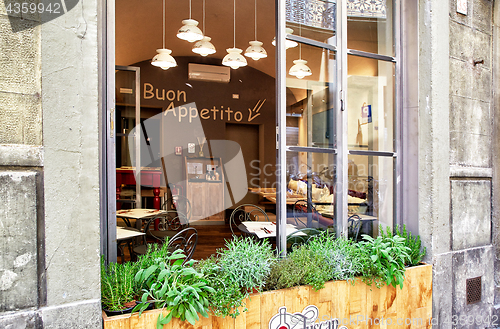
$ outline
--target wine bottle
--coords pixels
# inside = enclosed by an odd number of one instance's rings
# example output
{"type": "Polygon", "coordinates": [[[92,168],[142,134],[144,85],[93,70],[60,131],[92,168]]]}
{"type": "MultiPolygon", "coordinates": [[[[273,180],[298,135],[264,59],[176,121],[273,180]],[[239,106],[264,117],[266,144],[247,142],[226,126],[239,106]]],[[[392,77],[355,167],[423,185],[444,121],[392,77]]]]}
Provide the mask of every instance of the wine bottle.
{"type": "Polygon", "coordinates": [[[279,309],[280,315],[280,323],[278,327],[278,329],[290,329],[290,327],[286,322],[286,307],[282,307],[279,309]]]}

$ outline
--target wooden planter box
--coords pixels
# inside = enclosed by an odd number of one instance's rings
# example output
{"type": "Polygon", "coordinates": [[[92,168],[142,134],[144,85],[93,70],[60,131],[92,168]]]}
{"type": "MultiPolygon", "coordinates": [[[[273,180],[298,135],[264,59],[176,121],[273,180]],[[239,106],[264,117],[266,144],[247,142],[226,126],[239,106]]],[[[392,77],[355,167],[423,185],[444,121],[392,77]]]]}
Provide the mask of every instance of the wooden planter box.
{"type": "MultiPolygon", "coordinates": [[[[318,308],[319,314],[318,323],[336,318],[339,319],[339,329],[342,325],[350,329],[355,328],[431,328],[432,308],[432,265],[423,265],[406,269],[403,289],[385,286],[380,289],[368,286],[359,280],[353,285],[344,281],[333,281],[325,283],[325,288],[315,292],[310,286],[303,286],[251,295],[246,301],[248,311],[243,313],[235,319],[230,317],[220,318],[213,316],[206,318],[200,316],[200,320],[194,326],[174,318],[164,329],[190,328],[209,329],[223,328],[234,329],[246,328],[251,329],[270,329],[269,322],[273,316],[279,313],[279,307],[286,306],[288,313],[302,312],[307,305],[314,305],[318,308]]],[[[104,329],[138,329],[155,329],[159,310],[145,311],[139,318],[137,313],[108,317],[103,313],[104,329]]],[[[321,328],[336,328],[324,324],[321,328]]],[[[298,324],[294,329],[303,329],[298,324]]]]}

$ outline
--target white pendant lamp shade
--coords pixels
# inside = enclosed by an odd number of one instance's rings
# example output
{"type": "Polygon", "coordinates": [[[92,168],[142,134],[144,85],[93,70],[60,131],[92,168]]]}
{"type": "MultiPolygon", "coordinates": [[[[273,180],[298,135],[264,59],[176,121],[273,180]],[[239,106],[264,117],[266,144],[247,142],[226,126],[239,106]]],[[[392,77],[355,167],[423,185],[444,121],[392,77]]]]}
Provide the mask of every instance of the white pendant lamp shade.
{"type": "Polygon", "coordinates": [[[157,49],[157,53],[158,53],[152,60],[151,65],[156,66],[166,70],[169,68],[177,66],[177,64],[175,60],[170,54],[171,54],[171,50],[167,49],[157,49]]]}
{"type": "Polygon", "coordinates": [[[267,57],[267,53],[265,49],[262,47],[263,43],[259,41],[251,41],[249,42],[250,46],[246,49],[245,54],[245,56],[252,58],[254,60],[259,60],[259,59],[267,57]]]}
{"type": "Polygon", "coordinates": [[[298,59],[293,61],[294,65],[290,68],[289,73],[290,75],[295,76],[299,79],[301,79],[305,77],[305,76],[309,76],[312,75],[311,69],[306,65],[307,61],[302,59],[298,59]]]}
{"type": "Polygon", "coordinates": [[[178,30],[177,37],[183,40],[185,40],[189,42],[193,42],[198,41],[203,39],[203,34],[201,30],[197,27],[198,23],[199,22],[193,19],[186,19],[182,21],[183,26],[178,30]]]}
{"type": "Polygon", "coordinates": [[[244,56],[241,54],[242,50],[238,48],[230,48],[228,49],[227,50],[228,54],[223,58],[222,64],[226,66],[228,66],[234,69],[248,65],[247,64],[247,62],[244,56]]]}
{"type": "Polygon", "coordinates": [[[212,54],[216,52],[215,46],[210,42],[212,38],[205,36],[203,39],[195,43],[193,47],[192,51],[202,56],[206,56],[212,54]]]}
{"type": "MultiPolygon", "coordinates": [[[[298,43],[292,40],[285,39],[285,48],[287,49],[296,47],[298,44],[298,43]]],[[[285,28],[286,34],[293,34],[293,29],[289,28],[285,28]]],[[[272,45],[275,46],[276,46],[276,38],[274,37],[272,41],[272,45]]]]}

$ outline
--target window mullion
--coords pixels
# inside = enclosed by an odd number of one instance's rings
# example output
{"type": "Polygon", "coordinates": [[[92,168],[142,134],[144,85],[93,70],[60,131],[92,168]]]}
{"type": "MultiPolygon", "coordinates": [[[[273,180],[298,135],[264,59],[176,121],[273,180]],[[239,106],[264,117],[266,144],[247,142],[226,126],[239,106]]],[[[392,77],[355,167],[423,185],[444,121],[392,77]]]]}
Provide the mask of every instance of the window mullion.
{"type": "Polygon", "coordinates": [[[286,71],[285,28],[286,22],[285,18],[286,2],[284,1],[276,0],[275,4],[276,8],[275,12],[276,32],[276,101],[277,109],[276,113],[277,137],[277,141],[276,164],[278,169],[276,174],[277,186],[276,192],[277,220],[277,247],[280,257],[286,256],[286,197],[287,186],[286,177],[286,71]]]}
{"type": "Polygon", "coordinates": [[[347,215],[348,211],[347,204],[347,190],[348,184],[347,179],[348,159],[347,136],[347,113],[346,106],[347,74],[347,5],[346,1],[337,2],[337,56],[338,60],[337,69],[338,94],[336,107],[337,111],[336,116],[339,119],[336,121],[337,127],[337,151],[336,164],[337,172],[334,192],[336,192],[336,219],[338,236],[347,236],[347,224],[348,226],[347,215]]]}

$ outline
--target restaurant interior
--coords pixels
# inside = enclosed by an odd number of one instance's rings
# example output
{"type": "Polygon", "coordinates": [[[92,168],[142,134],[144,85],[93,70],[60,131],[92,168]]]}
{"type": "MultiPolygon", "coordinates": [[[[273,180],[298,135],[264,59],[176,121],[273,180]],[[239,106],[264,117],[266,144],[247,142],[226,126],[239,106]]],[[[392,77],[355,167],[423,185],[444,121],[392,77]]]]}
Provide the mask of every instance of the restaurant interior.
{"type": "MultiPolygon", "coordinates": [[[[181,0],[120,0],[115,3],[115,83],[116,103],[115,114],[116,210],[117,240],[122,262],[145,252],[147,244],[180,237],[193,259],[207,258],[234,235],[248,235],[275,243],[277,207],[276,190],[276,173],[278,169],[286,170],[286,234],[291,238],[304,237],[326,230],[338,233],[336,193],[347,193],[348,222],[347,236],[359,240],[362,234],[377,235],[380,226],[392,226],[394,212],[395,128],[395,64],[390,61],[351,55],[343,57],[347,63],[340,63],[337,51],[337,0],[286,0],[286,34],[296,37],[286,39],[286,169],[276,167],[277,147],[275,12],[275,0],[181,0]],[[337,170],[339,140],[348,145],[347,170],[337,170]],[[347,110],[347,123],[339,131],[338,114],[340,110],[347,110]],[[341,90],[341,72],[347,79],[347,96],[339,101],[341,90]],[[347,175],[347,188],[337,188],[340,175],[347,175]]],[[[391,1],[369,1],[358,0],[349,3],[347,17],[347,49],[389,57],[395,56],[394,50],[391,1]]]]}

